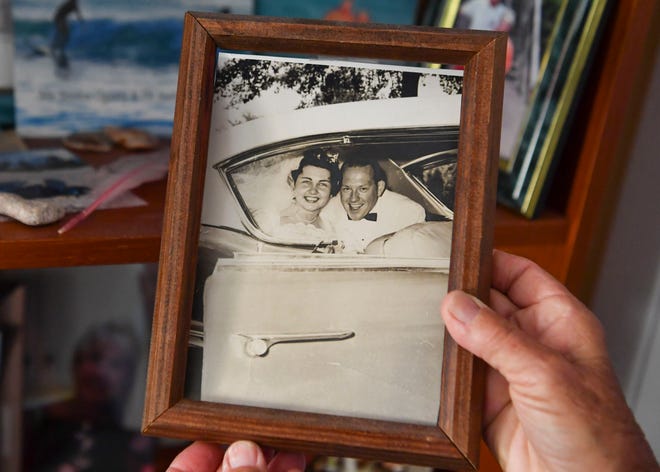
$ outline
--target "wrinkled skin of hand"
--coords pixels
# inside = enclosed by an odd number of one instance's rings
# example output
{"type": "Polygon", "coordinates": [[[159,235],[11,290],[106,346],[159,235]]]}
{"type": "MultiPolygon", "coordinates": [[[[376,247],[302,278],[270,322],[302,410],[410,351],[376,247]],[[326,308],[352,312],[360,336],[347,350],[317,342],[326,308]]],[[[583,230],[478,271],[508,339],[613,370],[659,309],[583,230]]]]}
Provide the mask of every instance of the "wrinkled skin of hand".
{"type": "Polygon", "coordinates": [[[489,366],[486,383],[483,430],[486,441],[503,468],[508,471],[609,471],[658,470],[658,463],[626,403],[607,354],[603,329],[595,316],[562,285],[530,261],[495,250],[493,277],[489,308],[477,299],[459,291],[449,293],[442,303],[441,312],[448,330],[456,342],[487,362],[489,366]]]}

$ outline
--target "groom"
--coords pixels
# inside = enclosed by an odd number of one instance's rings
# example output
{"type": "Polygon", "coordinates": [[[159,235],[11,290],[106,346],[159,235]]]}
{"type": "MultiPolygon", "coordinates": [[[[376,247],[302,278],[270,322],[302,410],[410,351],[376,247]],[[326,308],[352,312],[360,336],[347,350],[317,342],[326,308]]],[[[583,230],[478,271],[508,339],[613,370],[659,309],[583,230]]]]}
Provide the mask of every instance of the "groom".
{"type": "Polygon", "coordinates": [[[402,195],[387,189],[386,176],[379,164],[372,159],[357,156],[346,159],[341,167],[341,182],[339,194],[331,199],[323,212],[323,217],[333,225],[339,239],[343,241],[347,251],[363,252],[369,243],[378,237],[398,231],[413,224],[425,221],[425,212],[422,206],[402,195]]]}

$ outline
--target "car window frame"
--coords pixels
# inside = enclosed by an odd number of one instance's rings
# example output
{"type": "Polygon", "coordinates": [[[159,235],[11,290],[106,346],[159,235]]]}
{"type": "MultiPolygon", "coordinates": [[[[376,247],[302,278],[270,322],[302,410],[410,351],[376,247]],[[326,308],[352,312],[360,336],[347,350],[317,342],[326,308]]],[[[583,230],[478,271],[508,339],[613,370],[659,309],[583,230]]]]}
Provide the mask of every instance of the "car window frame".
{"type": "MultiPolygon", "coordinates": [[[[371,144],[384,145],[391,143],[400,143],[402,137],[413,142],[422,142],[433,137],[435,141],[441,141],[445,134],[453,134],[458,132],[458,126],[446,125],[427,127],[400,127],[385,129],[358,130],[329,132],[322,135],[314,135],[279,141],[253,149],[249,149],[234,156],[228,157],[210,166],[218,173],[220,178],[231,192],[233,199],[240,209],[240,218],[247,232],[265,243],[303,248],[316,246],[311,244],[283,240],[268,234],[259,227],[243,196],[232,178],[231,174],[245,166],[283,154],[318,146],[335,146],[358,145],[362,146],[371,144]],[[442,138],[438,139],[438,133],[442,133],[442,138]]],[[[420,197],[431,198],[439,205],[444,205],[423,183],[416,178],[413,185],[419,186],[420,197]]],[[[413,181],[400,165],[390,158],[388,160],[398,167],[401,176],[409,181],[413,181]]],[[[457,138],[447,140],[453,143],[457,142],[457,138]]],[[[319,245],[327,241],[318,241],[319,245]]],[[[443,153],[448,151],[438,151],[443,153]]]]}

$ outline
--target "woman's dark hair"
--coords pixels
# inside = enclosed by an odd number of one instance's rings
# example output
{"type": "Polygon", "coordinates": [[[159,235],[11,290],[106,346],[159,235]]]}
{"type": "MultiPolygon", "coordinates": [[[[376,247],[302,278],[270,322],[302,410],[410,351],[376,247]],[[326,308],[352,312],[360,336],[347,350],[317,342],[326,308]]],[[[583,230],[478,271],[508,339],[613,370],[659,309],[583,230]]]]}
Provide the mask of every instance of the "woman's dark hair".
{"type": "Polygon", "coordinates": [[[331,195],[336,195],[339,189],[341,178],[338,161],[338,152],[331,150],[320,148],[311,148],[303,151],[303,156],[299,163],[298,168],[291,171],[291,177],[294,184],[305,166],[312,166],[322,168],[330,171],[331,195]]]}

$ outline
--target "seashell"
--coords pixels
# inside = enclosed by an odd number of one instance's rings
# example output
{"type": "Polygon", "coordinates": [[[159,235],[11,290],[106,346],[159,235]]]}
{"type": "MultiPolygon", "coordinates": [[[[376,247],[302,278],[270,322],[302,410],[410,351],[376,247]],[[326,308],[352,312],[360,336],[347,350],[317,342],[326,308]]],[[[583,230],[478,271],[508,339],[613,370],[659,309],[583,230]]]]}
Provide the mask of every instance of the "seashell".
{"type": "Polygon", "coordinates": [[[114,142],[119,145],[128,150],[136,151],[151,150],[159,146],[159,141],[155,136],[145,131],[137,129],[108,126],[103,129],[104,133],[114,142]]]}
{"type": "Polygon", "coordinates": [[[74,151],[95,152],[108,152],[112,150],[114,146],[113,142],[104,132],[81,132],[77,133],[74,133],[62,139],[63,145],[67,148],[74,151]]]}

